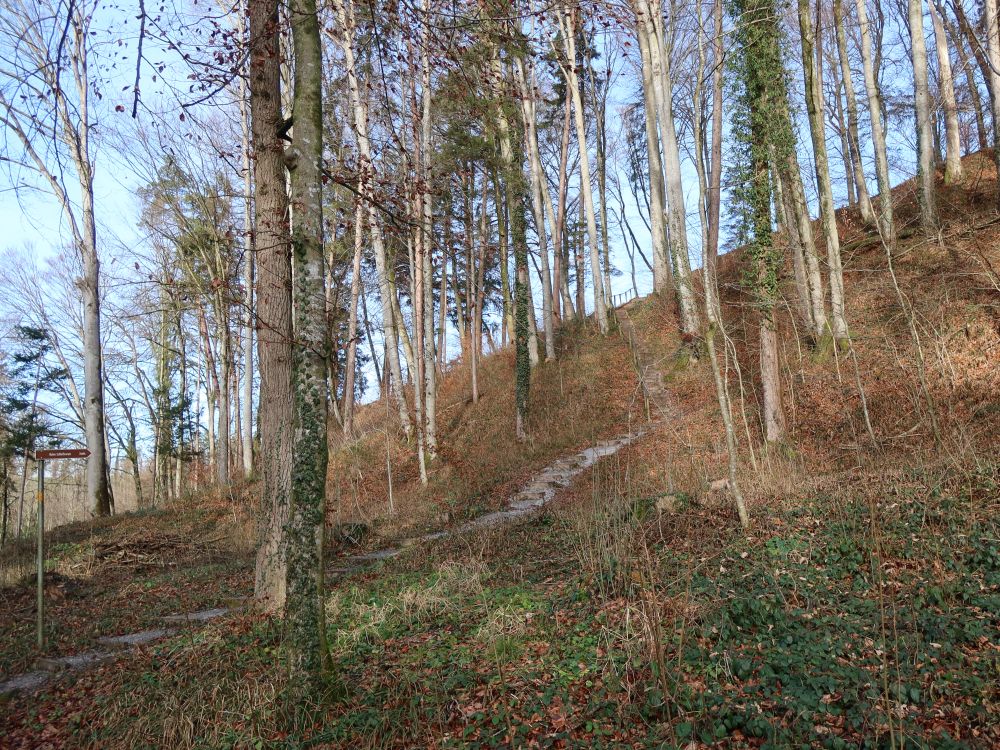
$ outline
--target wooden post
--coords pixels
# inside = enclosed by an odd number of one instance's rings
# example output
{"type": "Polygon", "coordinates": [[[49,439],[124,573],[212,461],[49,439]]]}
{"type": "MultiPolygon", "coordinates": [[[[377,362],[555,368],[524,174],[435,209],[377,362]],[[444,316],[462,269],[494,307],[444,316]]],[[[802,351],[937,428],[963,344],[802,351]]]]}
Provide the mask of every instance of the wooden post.
{"type": "Polygon", "coordinates": [[[44,632],[43,627],[44,611],[44,481],[45,461],[40,459],[37,463],[38,469],[37,508],[37,625],[36,633],[38,650],[42,650],[44,646],[44,632]]]}

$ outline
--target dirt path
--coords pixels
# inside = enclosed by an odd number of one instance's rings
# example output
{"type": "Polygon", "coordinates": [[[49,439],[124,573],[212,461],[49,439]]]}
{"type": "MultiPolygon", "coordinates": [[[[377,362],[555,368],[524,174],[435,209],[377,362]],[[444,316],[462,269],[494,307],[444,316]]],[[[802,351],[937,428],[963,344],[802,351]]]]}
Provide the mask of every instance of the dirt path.
{"type": "MultiPolygon", "coordinates": [[[[456,527],[405,539],[396,546],[338,559],[328,573],[334,575],[346,575],[362,570],[376,562],[394,557],[417,545],[508,523],[538,512],[555,498],[559,490],[568,487],[575,478],[602,458],[613,455],[644,435],[649,426],[672,413],[672,402],[659,370],[637,336],[626,306],[615,311],[621,332],[631,348],[651,423],[617,437],[556,460],[538,472],[510,498],[503,509],[479,516],[456,527]]],[[[17,693],[38,690],[59,672],[82,670],[116,660],[134,649],[175,635],[179,626],[196,626],[221,617],[249,603],[243,599],[228,606],[162,617],[163,627],[130,633],[100,637],[97,642],[106,650],[94,650],[62,657],[38,659],[35,670],[14,676],[0,683],[0,699],[17,693]]]]}

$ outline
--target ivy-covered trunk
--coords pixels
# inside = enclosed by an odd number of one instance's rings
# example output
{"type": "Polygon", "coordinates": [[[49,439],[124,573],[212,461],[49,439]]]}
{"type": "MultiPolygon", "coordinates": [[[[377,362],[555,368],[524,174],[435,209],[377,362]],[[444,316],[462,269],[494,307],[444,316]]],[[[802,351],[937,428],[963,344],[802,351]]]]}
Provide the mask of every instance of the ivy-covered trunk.
{"type": "Polygon", "coordinates": [[[294,412],[291,499],[286,534],[287,566],[287,589],[285,611],[285,635],[293,685],[314,687],[323,670],[324,624],[322,601],[322,537],[327,466],[327,419],[325,286],[322,217],[322,58],[315,0],[291,0],[290,9],[295,66],[293,100],[294,137],[285,157],[290,174],[290,196],[293,216],[292,241],[293,366],[292,371],[294,412]]]}
{"type": "Polygon", "coordinates": [[[775,309],[779,298],[778,277],[784,260],[772,240],[771,189],[769,161],[772,150],[782,154],[795,148],[788,121],[787,83],[781,52],[779,23],[774,0],[736,0],[734,4],[738,19],[737,43],[738,49],[737,65],[741,84],[741,100],[735,128],[740,146],[740,174],[735,182],[739,187],[735,193],[743,212],[741,231],[753,264],[747,280],[752,289],[759,314],[759,344],[765,437],[768,442],[782,441],[785,435],[775,321],[775,309]]]}

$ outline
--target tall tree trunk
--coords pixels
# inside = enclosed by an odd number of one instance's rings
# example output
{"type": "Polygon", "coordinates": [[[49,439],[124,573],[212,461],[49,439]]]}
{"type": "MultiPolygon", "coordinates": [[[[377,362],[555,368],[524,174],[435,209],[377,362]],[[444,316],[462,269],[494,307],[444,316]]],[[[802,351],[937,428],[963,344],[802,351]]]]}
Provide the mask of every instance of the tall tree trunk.
{"type": "Polygon", "coordinates": [[[648,45],[662,148],[665,177],[667,239],[674,268],[674,277],[680,311],[680,323],[683,334],[691,340],[700,335],[701,323],[693,288],[688,250],[686,223],[686,207],[681,176],[681,165],[672,104],[673,92],[668,49],[666,43],[660,0],[644,0],[644,6],[640,15],[648,36],[648,45]]]}
{"type": "MultiPolygon", "coordinates": [[[[83,242],[79,250],[82,257],[82,277],[80,285],[83,303],[84,413],[84,423],[87,448],[90,452],[86,469],[88,495],[98,516],[109,516],[112,511],[111,489],[108,480],[108,460],[105,421],[103,355],[101,336],[101,309],[100,274],[94,201],[93,164],[89,150],[90,129],[88,112],[90,81],[87,72],[87,57],[81,54],[76,63],[83,71],[77,75],[78,101],[81,125],[73,154],[78,178],[82,211],[83,242]]],[[[82,50],[87,43],[82,22],[72,23],[77,49],[82,50]]]]}
{"type": "MultiPolygon", "coordinates": [[[[252,476],[254,467],[253,454],[253,384],[254,362],[253,352],[254,336],[254,287],[255,255],[253,221],[253,206],[250,122],[245,79],[240,78],[241,93],[240,102],[243,161],[244,219],[244,304],[243,343],[244,369],[242,403],[242,462],[244,478],[248,479],[252,476]]],[[[241,16],[241,24],[246,24],[246,17],[241,16]]]]}
{"type": "Polygon", "coordinates": [[[720,226],[722,178],[723,102],[724,89],[723,84],[724,60],[724,12],[722,0],[713,0],[714,33],[712,40],[712,101],[710,163],[708,179],[707,240],[704,263],[706,276],[706,304],[712,309],[715,319],[721,320],[721,308],[718,295],[717,266],[720,226]]]}
{"type": "Polygon", "coordinates": [[[424,328],[423,347],[425,400],[425,439],[428,458],[433,461],[437,458],[436,405],[437,392],[432,255],[433,251],[433,216],[431,187],[432,119],[431,64],[430,55],[433,42],[431,35],[431,15],[430,0],[423,0],[423,35],[421,47],[421,111],[420,116],[421,132],[420,136],[421,150],[421,238],[425,308],[422,321],[424,328]]]}
{"type": "MultiPolygon", "coordinates": [[[[569,288],[570,264],[569,265],[567,220],[568,212],[568,169],[570,130],[572,115],[572,94],[567,90],[564,101],[564,109],[563,124],[560,141],[560,153],[556,220],[553,235],[553,247],[557,262],[554,272],[554,285],[556,289],[556,298],[561,299],[564,317],[573,319],[577,314],[569,288]]],[[[581,308],[580,314],[584,315],[581,308]]]]}
{"type": "MultiPolygon", "coordinates": [[[[590,171],[588,143],[581,92],[577,70],[576,38],[577,22],[575,9],[560,8],[558,12],[560,28],[562,32],[564,59],[561,63],[567,86],[572,96],[577,139],[580,156],[580,168],[581,194],[586,222],[594,298],[595,316],[600,332],[605,335],[609,329],[606,298],[601,267],[596,215],[590,171]]],[[[578,284],[582,283],[582,279],[578,279],[578,284]]]]}
{"type": "Polygon", "coordinates": [[[881,102],[881,96],[876,77],[876,69],[873,63],[870,24],[867,13],[866,0],[856,0],[856,4],[861,38],[860,46],[870,119],[872,141],[875,154],[876,174],[879,192],[881,232],[883,241],[891,248],[895,246],[896,233],[893,212],[892,186],[889,171],[881,102]]]}
{"type": "Polygon", "coordinates": [[[277,0],[249,0],[250,68],[249,80],[254,172],[255,245],[257,258],[257,339],[260,386],[258,419],[260,435],[260,517],[254,594],[270,612],[284,609],[286,594],[286,557],[283,530],[288,518],[292,460],[291,321],[291,271],[288,220],[289,212],[282,144],[279,134],[284,122],[281,109],[279,25],[277,0]]]}
{"type": "Polygon", "coordinates": [[[355,211],[354,244],[351,284],[351,293],[348,329],[348,344],[345,367],[342,416],[344,436],[350,438],[353,434],[353,425],[355,394],[355,379],[358,332],[358,305],[361,292],[361,259],[363,247],[363,236],[365,208],[361,200],[357,200],[355,211]]]}
{"type": "MultiPolygon", "coordinates": [[[[943,10],[941,16],[946,32],[957,52],[960,65],[966,77],[966,88],[972,104],[977,130],[977,150],[986,148],[989,142],[985,120],[983,106],[974,70],[970,60],[963,36],[950,20],[943,10]]],[[[973,150],[971,146],[967,149],[968,153],[973,150]]]]}
{"type": "Polygon", "coordinates": [[[924,31],[922,0],[907,0],[914,84],[915,122],[917,133],[918,178],[921,213],[921,226],[926,236],[930,237],[936,234],[938,223],[934,181],[935,165],[931,103],[929,84],[928,64],[924,31]]]}
{"type": "Polygon", "coordinates": [[[847,138],[854,171],[854,180],[858,195],[859,206],[862,220],[866,225],[873,225],[876,221],[863,169],[863,162],[860,146],[857,99],[847,49],[842,0],[833,0],[833,17],[835,34],[842,80],[844,84],[848,123],[847,138]]]}
{"type": "Polygon", "coordinates": [[[293,138],[285,159],[290,173],[290,198],[294,211],[291,236],[293,273],[292,297],[294,326],[292,382],[294,398],[294,444],[290,509],[286,530],[288,566],[285,614],[286,640],[293,681],[315,689],[326,659],[325,646],[322,554],[328,450],[327,445],[326,329],[322,205],[322,54],[315,0],[290,0],[290,14],[294,49],[293,138]]]}
{"type": "MultiPolygon", "coordinates": [[[[710,231],[709,220],[713,203],[719,198],[714,186],[710,184],[715,175],[714,163],[706,169],[705,158],[707,154],[703,126],[702,109],[703,81],[707,79],[704,34],[704,26],[699,14],[698,44],[699,75],[694,86],[694,149],[699,188],[698,213],[702,228],[702,267],[705,290],[704,302],[707,325],[705,341],[711,365],[726,438],[730,484],[741,523],[744,528],[749,527],[749,519],[738,479],[738,451],[728,391],[720,367],[714,341],[716,332],[721,330],[725,336],[718,298],[717,282],[710,259],[717,256],[717,248],[711,248],[709,242],[718,240],[718,234],[710,231]]],[[[715,0],[713,10],[717,15],[715,33],[721,37],[721,0],[715,0]]],[[[713,45],[715,54],[713,63],[718,66],[721,62],[721,38],[716,38],[713,45]]],[[[721,81],[717,82],[713,74],[713,97],[722,95],[721,81]]]]}
{"type": "MultiPolygon", "coordinates": [[[[496,118],[501,156],[504,166],[505,202],[508,208],[515,267],[514,305],[515,309],[515,405],[516,409],[515,434],[519,441],[527,438],[527,421],[531,366],[529,348],[530,325],[529,320],[531,302],[528,289],[528,259],[526,209],[527,186],[524,177],[523,165],[524,161],[523,136],[519,129],[514,126],[507,112],[508,100],[497,85],[494,90],[496,101],[496,118]]],[[[503,72],[498,55],[498,51],[494,50],[493,67],[496,82],[503,80],[503,72]]],[[[595,266],[595,275],[600,275],[600,268],[595,266]]]]}
{"type": "Polygon", "coordinates": [[[946,135],[946,156],[945,179],[946,184],[953,184],[961,181],[963,173],[961,158],[961,141],[957,102],[954,86],[954,81],[947,39],[940,12],[936,6],[936,0],[928,0],[928,6],[932,21],[934,31],[936,52],[938,61],[939,91],[944,112],[946,135]]]}
{"type": "Polygon", "coordinates": [[[775,318],[781,257],[774,249],[771,215],[771,193],[768,163],[772,148],[778,151],[778,162],[782,161],[780,151],[789,148],[787,91],[784,80],[778,17],[773,0],[736,0],[739,13],[737,36],[743,82],[742,105],[750,115],[748,131],[744,136],[748,150],[746,209],[745,221],[751,240],[748,250],[755,276],[754,295],[759,316],[759,351],[763,401],[762,408],[765,438],[769,442],[780,442],[785,436],[775,318]]]}
{"type": "Polygon", "coordinates": [[[536,125],[535,94],[533,75],[529,82],[520,59],[515,59],[515,67],[521,92],[523,122],[531,180],[533,211],[539,247],[540,275],[542,286],[542,309],[545,355],[547,362],[556,357],[555,344],[552,279],[549,270],[549,259],[548,240],[545,223],[545,209],[548,207],[550,221],[554,222],[551,198],[546,196],[547,188],[538,145],[536,125]]]}
{"type": "Polygon", "coordinates": [[[848,331],[844,310],[843,278],[839,239],[826,145],[823,92],[819,76],[815,44],[815,35],[811,19],[811,0],[798,0],[798,10],[803,67],[805,79],[807,107],[813,146],[814,162],[820,201],[822,226],[827,247],[833,328],[833,336],[838,343],[848,341],[848,331]]]}
{"type": "MultiPolygon", "coordinates": [[[[1000,175],[1000,19],[998,13],[997,0],[984,0],[984,9],[987,44],[987,50],[989,74],[988,79],[990,90],[992,94],[991,100],[992,108],[993,142],[994,157],[998,175],[1000,175]]],[[[1000,190],[997,190],[997,204],[1000,208],[1000,190]]]]}
{"type": "Polygon", "coordinates": [[[355,64],[353,43],[355,20],[352,0],[332,0],[342,35],[336,38],[343,51],[348,87],[352,108],[354,131],[357,142],[359,180],[362,187],[362,195],[367,209],[382,308],[383,334],[386,346],[386,360],[385,369],[388,373],[389,386],[395,398],[400,423],[408,437],[412,435],[412,426],[405,398],[404,384],[399,353],[399,339],[397,333],[403,327],[397,304],[389,261],[383,235],[373,200],[376,178],[371,152],[366,102],[362,97],[355,64]]]}
{"type": "Polygon", "coordinates": [[[636,34],[640,51],[644,117],[651,203],[650,210],[651,239],[653,252],[653,290],[661,293],[673,290],[673,280],[664,220],[666,209],[664,194],[663,172],[656,121],[655,99],[649,50],[648,36],[640,20],[637,24],[636,34]]]}
{"type": "MultiPolygon", "coordinates": [[[[218,418],[216,464],[216,479],[220,486],[225,487],[229,482],[230,442],[230,385],[232,365],[232,350],[228,314],[228,304],[221,286],[216,293],[216,335],[219,347],[219,371],[217,379],[218,407],[218,418]]],[[[219,278],[226,278],[221,273],[219,278]]],[[[221,267],[221,256],[218,255],[221,267]]]]}

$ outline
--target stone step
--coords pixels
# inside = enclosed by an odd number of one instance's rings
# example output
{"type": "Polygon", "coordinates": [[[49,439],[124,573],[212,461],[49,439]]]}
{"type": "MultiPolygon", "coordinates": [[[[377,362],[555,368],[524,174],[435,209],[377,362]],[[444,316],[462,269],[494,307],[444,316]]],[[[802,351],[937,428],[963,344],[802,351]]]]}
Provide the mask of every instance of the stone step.
{"type": "Polygon", "coordinates": [[[97,642],[103,645],[120,649],[144,645],[164,638],[172,634],[177,631],[171,629],[161,628],[114,636],[104,636],[97,638],[97,642]]]}
{"type": "Polygon", "coordinates": [[[35,665],[36,669],[52,673],[77,670],[109,663],[118,658],[118,654],[111,652],[88,652],[80,654],[62,657],[43,657],[38,659],[35,665]]]}
{"type": "Polygon", "coordinates": [[[4,702],[16,695],[20,693],[33,691],[43,686],[51,678],[51,673],[47,671],[35,671],[15,676],[0,683],[0,702],[4,702]]]}
{"type": "Polygon", "coordinates": [[[206,622],[224,615],[231,611],[227,608],[214,608],[195,612],[170,615],[162,617],[163,621],[169,623],[197,623],[206,622]]]}

